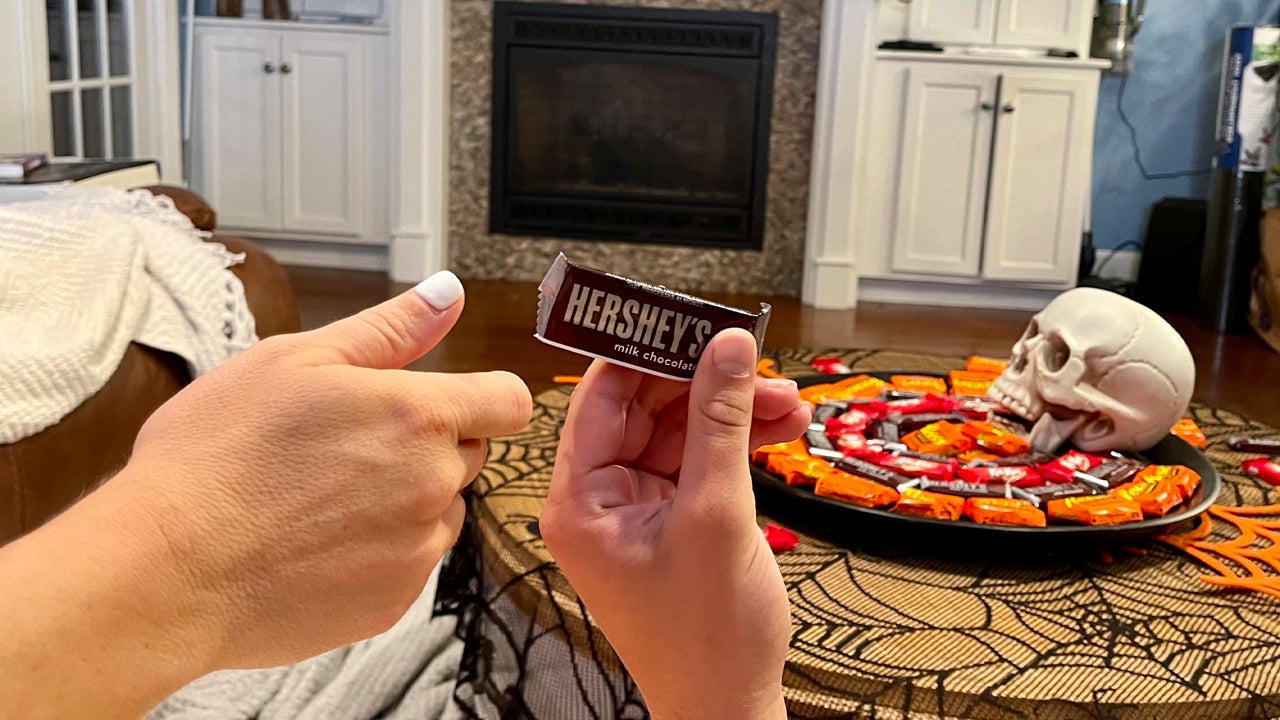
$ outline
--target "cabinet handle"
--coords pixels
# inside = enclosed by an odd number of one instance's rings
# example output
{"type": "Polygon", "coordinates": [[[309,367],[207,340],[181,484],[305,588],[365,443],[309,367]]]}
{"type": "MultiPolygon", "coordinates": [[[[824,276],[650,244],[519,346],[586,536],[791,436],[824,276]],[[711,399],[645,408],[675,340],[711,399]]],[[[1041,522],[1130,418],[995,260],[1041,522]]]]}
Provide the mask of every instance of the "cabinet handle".
{"type": "Polygon", "coordinates": [[[994,104],[990,102],[985,101],[980,104],[981,110],[988,112],[992,111],[994,108],[994,104]]]}
{"type": "Polygon", "coordinates": [[[1015,106],[1010,103],[1006,103],[1001,107],[1002,112],[1007,114],[1015,112],[1015,106]]]}
{"type": "Polygon", "coordinates": [[[283,74],[287,74],[291,73],[292,69],[288,63],[283,63],[280,67],[280,72],[283,74]]]}
{"type": "Polygon", "coordinates": [[[263,69],[265,73],[270,74],[274,73],[276,70],[276,66],[269,62],[264,64],[263,69]]]}

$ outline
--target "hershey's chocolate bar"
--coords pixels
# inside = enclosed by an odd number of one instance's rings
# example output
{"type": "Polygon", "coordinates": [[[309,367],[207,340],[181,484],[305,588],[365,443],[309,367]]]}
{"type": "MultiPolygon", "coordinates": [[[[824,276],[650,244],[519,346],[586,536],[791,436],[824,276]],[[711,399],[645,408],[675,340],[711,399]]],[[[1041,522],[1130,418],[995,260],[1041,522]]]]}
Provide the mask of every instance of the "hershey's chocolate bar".
{"type": "Polygon", "coordinates": [[[874,481],[886,486],[896,489],[900,486],[912,481],[913,479],[857,458],[846,457],[837,461],[835,465],[838,469],[853,475],[874,481]]]}
{"type": "Polygon", "coordinates": [[[995,497],[1006,498],[1011,497],[1011,488],[1007,485],[1001,485],[960,481],[933,481],[923,478],[918,489],[963,497],[995,497]]]}
{"type": "Polygon", "coordinates": [[[826,402],[816,407],[813,412],[812,419],[813,423],[823,423],[828,419],[839,416],[847,410],[849,406],[848,402],[837,401],[835,402],[826,402]]]}
{"type": "Polygon", "coordinates": [[[667,378],[690,381],[704,348],[716,333],[730,327],[740,327],[752,332],[761,347],[771,307],[763,302],[758,315],[573,263],[560,253],[541,282],[536,337],[549,344],[667,378]]]}
{"type": "Polygon", "coordinates": [[[1235,435],[1228,438],[1228,446],[1233,450],[1243,452],[1253,452],[1269,454],[1280,454],[1280,439],[1272,439],[1253,437],[1242,435],[1235,435]]]}

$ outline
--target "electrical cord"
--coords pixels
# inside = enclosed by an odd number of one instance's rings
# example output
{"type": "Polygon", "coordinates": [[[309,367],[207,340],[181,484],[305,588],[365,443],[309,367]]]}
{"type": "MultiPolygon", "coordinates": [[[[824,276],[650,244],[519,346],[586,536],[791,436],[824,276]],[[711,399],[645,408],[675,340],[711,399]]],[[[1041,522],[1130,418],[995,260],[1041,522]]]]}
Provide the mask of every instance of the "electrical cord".
{"type": "Polygon", "coordinates": [[[1212,167],[1202,169],[1160,173],[1152,173],[1148,171],[1141,157],[1137,136],[1136,128],[1129,118],[1123,103],[1129,76],[1124,74],[1120,80],[1116,104],[1119,117],[1128,131],[1134,160],[1144,180],[1160,180],[1187,177],[1204,177],[1213,171],[1212,167]]]}
{"type": "Polygon", "coordinates": [[[1091,277],[1097,278],[1101,278],[1103,269],[1116,255],[1120,251],[1130,247],[1141,250],[1143,244],[1135,240],[1128,240],[1121,243],[1114,248],[1110,249],[1110,254],[1091,272],[1091,277]]]}

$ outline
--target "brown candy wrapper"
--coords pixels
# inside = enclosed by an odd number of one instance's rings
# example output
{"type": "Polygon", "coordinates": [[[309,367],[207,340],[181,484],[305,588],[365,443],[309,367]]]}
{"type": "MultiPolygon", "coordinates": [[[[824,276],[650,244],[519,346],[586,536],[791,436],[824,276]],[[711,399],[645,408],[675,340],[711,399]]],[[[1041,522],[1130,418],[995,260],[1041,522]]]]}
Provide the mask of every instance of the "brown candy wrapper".
{"type": "Polygon", "coordinates": [[[752,332],[761,347],[771,307],[762,302],[760,312],[755,314],[594,269],[572,264],[560,253],[540,284],[536,337],[548,344],[659,376],[682,381],[691,380],[701,354],[712,337],[724,328],[739,327],[752,332]]]}

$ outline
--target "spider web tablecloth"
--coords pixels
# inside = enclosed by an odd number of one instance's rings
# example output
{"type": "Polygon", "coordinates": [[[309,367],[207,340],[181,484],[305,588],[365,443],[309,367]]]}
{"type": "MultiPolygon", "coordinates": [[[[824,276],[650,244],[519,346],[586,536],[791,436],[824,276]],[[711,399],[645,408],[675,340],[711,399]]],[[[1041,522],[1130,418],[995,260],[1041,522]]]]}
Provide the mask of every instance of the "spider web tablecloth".
{"type": "MultiPolygon", "coordinates": [[[[789,712],[796,718],[930,717],[1071,719],[1082,718],[1248,718],[1280,716],[1280,604],[1267,596],[1218,591],[1198,580],[1205,568],[1171,548],[1152,542],[1141,557],[1118,553],[1114,562],[1048,559],[1033,566],[889,556],[850,550],[802,535],[798,549],[778,557],[792,603],[793,635],[784,682],[789,712]]],[[[537,397],[535,421],[521,434],[491,443],[491,461],[473,487],[467,530],[441,584],[439,610],[458,614],[467,652],[455,699],[473,717],[489,719],[647,718],[638,691],[548,555],[538,535],[536,521],[546,491],[570,388],[557,388],[537,397]]],[[[1271,487],[1238,472],[1241,455],[1225,448],[1228,434],[1275,434],[1274,430],[1225,411],[1194,407],[1190,413],[1211,440],[1207,454],[1223,475],[1222,505],[1261,505],[1278,501],[1271,487]]],[[[962,360],[891,352],[824,350],[768,351],[785,375],[811,374],[810,358],[838,354],[855,370],[941,372],[962,366],[962,360]]]]}

